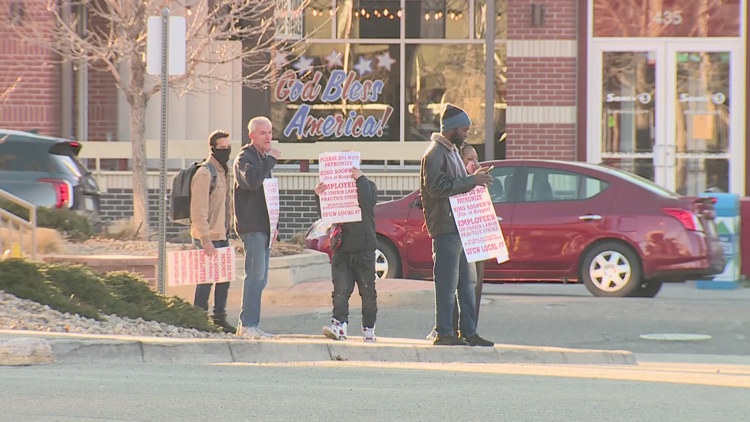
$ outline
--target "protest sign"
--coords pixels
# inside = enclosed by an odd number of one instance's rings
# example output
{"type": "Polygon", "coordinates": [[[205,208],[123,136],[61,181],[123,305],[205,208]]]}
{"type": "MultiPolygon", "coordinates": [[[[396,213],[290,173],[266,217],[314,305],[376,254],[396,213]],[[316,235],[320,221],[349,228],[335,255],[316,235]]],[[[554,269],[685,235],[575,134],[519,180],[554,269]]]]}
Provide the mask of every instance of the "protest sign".
{"type": "Polygon", "coordinates": [[[319,175],[321,182],[325,183],[328,188],[320,195],[321,215],[323,222],[328,224],[361,221],[362,217],[358,202],[356,182],[350,174],[353,167],[360,168],[360,154],[356,152],[334,152],[332,153],[321,153],[319,157],[319,175]]]}
{"type": "Polygon", "coordinates": [[[168,251],[167,256],[168,286],[177,286],[232,281],[236,277],[235,262],[235,251],[233,247],[216,248],[216,253],[209,257],[203,249],[196,249],[177,251],[168,251]]]}
{"type": "Polygon", "coordinates": [[[477,186],[467,193],[451,196],[450,202],[454,217],[468,262],[475,262],[495,258],[499,264],[509,260],[509,255],[493,204],[486,186],[477,186]]]}
{"type": "Polygon", "coordinates": [[[269,226],[270,230],[269,237],[269,248],[271,246],[278,235],[278,226],[280,210],[279,188],[278,179],[274,178],[265,178],[263,184],[269,219],[269,226]]]}

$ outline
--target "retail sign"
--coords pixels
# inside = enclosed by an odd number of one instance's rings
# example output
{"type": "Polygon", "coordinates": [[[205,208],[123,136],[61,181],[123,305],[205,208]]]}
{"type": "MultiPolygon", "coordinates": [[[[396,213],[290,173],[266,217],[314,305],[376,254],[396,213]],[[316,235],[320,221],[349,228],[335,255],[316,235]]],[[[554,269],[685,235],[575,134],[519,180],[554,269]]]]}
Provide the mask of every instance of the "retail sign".
{"type": "Polygon", "coordinates": [[[740,0],[664,0],[660,1],[640,0],[593,0],[593,37],[740,37],[740,18],[743,14],[740,8],[740,0]]]}
{"type": "MultiPolygon", "coordinates": [[[[293,68],[283,72],[274,89],[274,98],[276,102],[300,103],[292,117],[286,123],[283,131],[284,137],[311,138],[366,138],[381,137],[393,112],[393,106],[379,102],[386,83],[380,79],[370,79],[365,76],[373,71],[373,60],[360,56],[358,62],[349,70],[334,68],[342,65],[341,54],[334,51],[326,58],[328,71],[315,70],[312,65],[312,59],[302,56],[293,64],[293,68]],[[322,109],[330,110],[324,116],[313,112],[322,105],[322,109]],[[365,114],[360,111],[365,109],[371,111],[365,114]]],[[[388,71],[395,61],[385,53],[377,56],[377,66],[388,71]]]]}

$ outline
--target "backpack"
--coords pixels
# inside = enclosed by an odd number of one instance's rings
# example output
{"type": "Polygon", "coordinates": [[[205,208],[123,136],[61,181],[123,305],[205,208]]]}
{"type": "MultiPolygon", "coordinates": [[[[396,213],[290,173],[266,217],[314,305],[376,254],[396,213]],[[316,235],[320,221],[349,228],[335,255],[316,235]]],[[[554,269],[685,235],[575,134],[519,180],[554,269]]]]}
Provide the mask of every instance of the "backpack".
{"type": "Polygon", "coordinates": [[[170,196],[170,220],[175,223],[187,225],[190,225],[191,184],[193,176],[200,166],[204,166],[209,169],[211,174],[210,193],[215,189],[217,178],[217,172],[215,166],[208,162],[196,162],[191,163],[187,168],[182,168],[173,179],[172,188],[170,196]]]}

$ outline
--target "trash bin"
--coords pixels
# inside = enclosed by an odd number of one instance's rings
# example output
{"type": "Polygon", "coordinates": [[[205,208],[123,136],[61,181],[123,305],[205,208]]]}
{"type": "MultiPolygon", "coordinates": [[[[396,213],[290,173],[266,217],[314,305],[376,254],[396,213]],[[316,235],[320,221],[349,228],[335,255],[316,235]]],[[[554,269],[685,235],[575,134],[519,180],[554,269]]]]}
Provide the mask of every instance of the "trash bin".
{"type": "Polygon", "coordinates": [[[723,272],[714,276],[713,280],[699,280],[695,286],[700,289],[733,289],[738,287],[740,283],[740,266],[741,262],[740,245],[740,195],[732,193],[721,193],[703,192],[699,196],[716,198],[715,209],[717,217],[715,221],[718,234],[723,246],[726,264],[723,272]]]}

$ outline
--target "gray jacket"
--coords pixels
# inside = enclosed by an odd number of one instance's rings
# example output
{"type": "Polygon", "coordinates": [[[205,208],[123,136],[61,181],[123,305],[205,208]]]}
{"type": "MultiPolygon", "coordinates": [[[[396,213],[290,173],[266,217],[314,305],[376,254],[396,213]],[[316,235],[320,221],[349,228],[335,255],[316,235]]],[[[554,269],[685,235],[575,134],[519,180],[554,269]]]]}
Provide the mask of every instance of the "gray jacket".
{"type": "Polygon", "coordinates": [[[420,191],[423,210],[427,229],[431,237],[447,233],[458,233],[450,206],[449,197],[458,194],[468,192],[476,185],[475,178],[467,174],[465,167],[455,146],[440,133],[432,133],[431,141],[422,158],[420,172],[420,191]]]}

